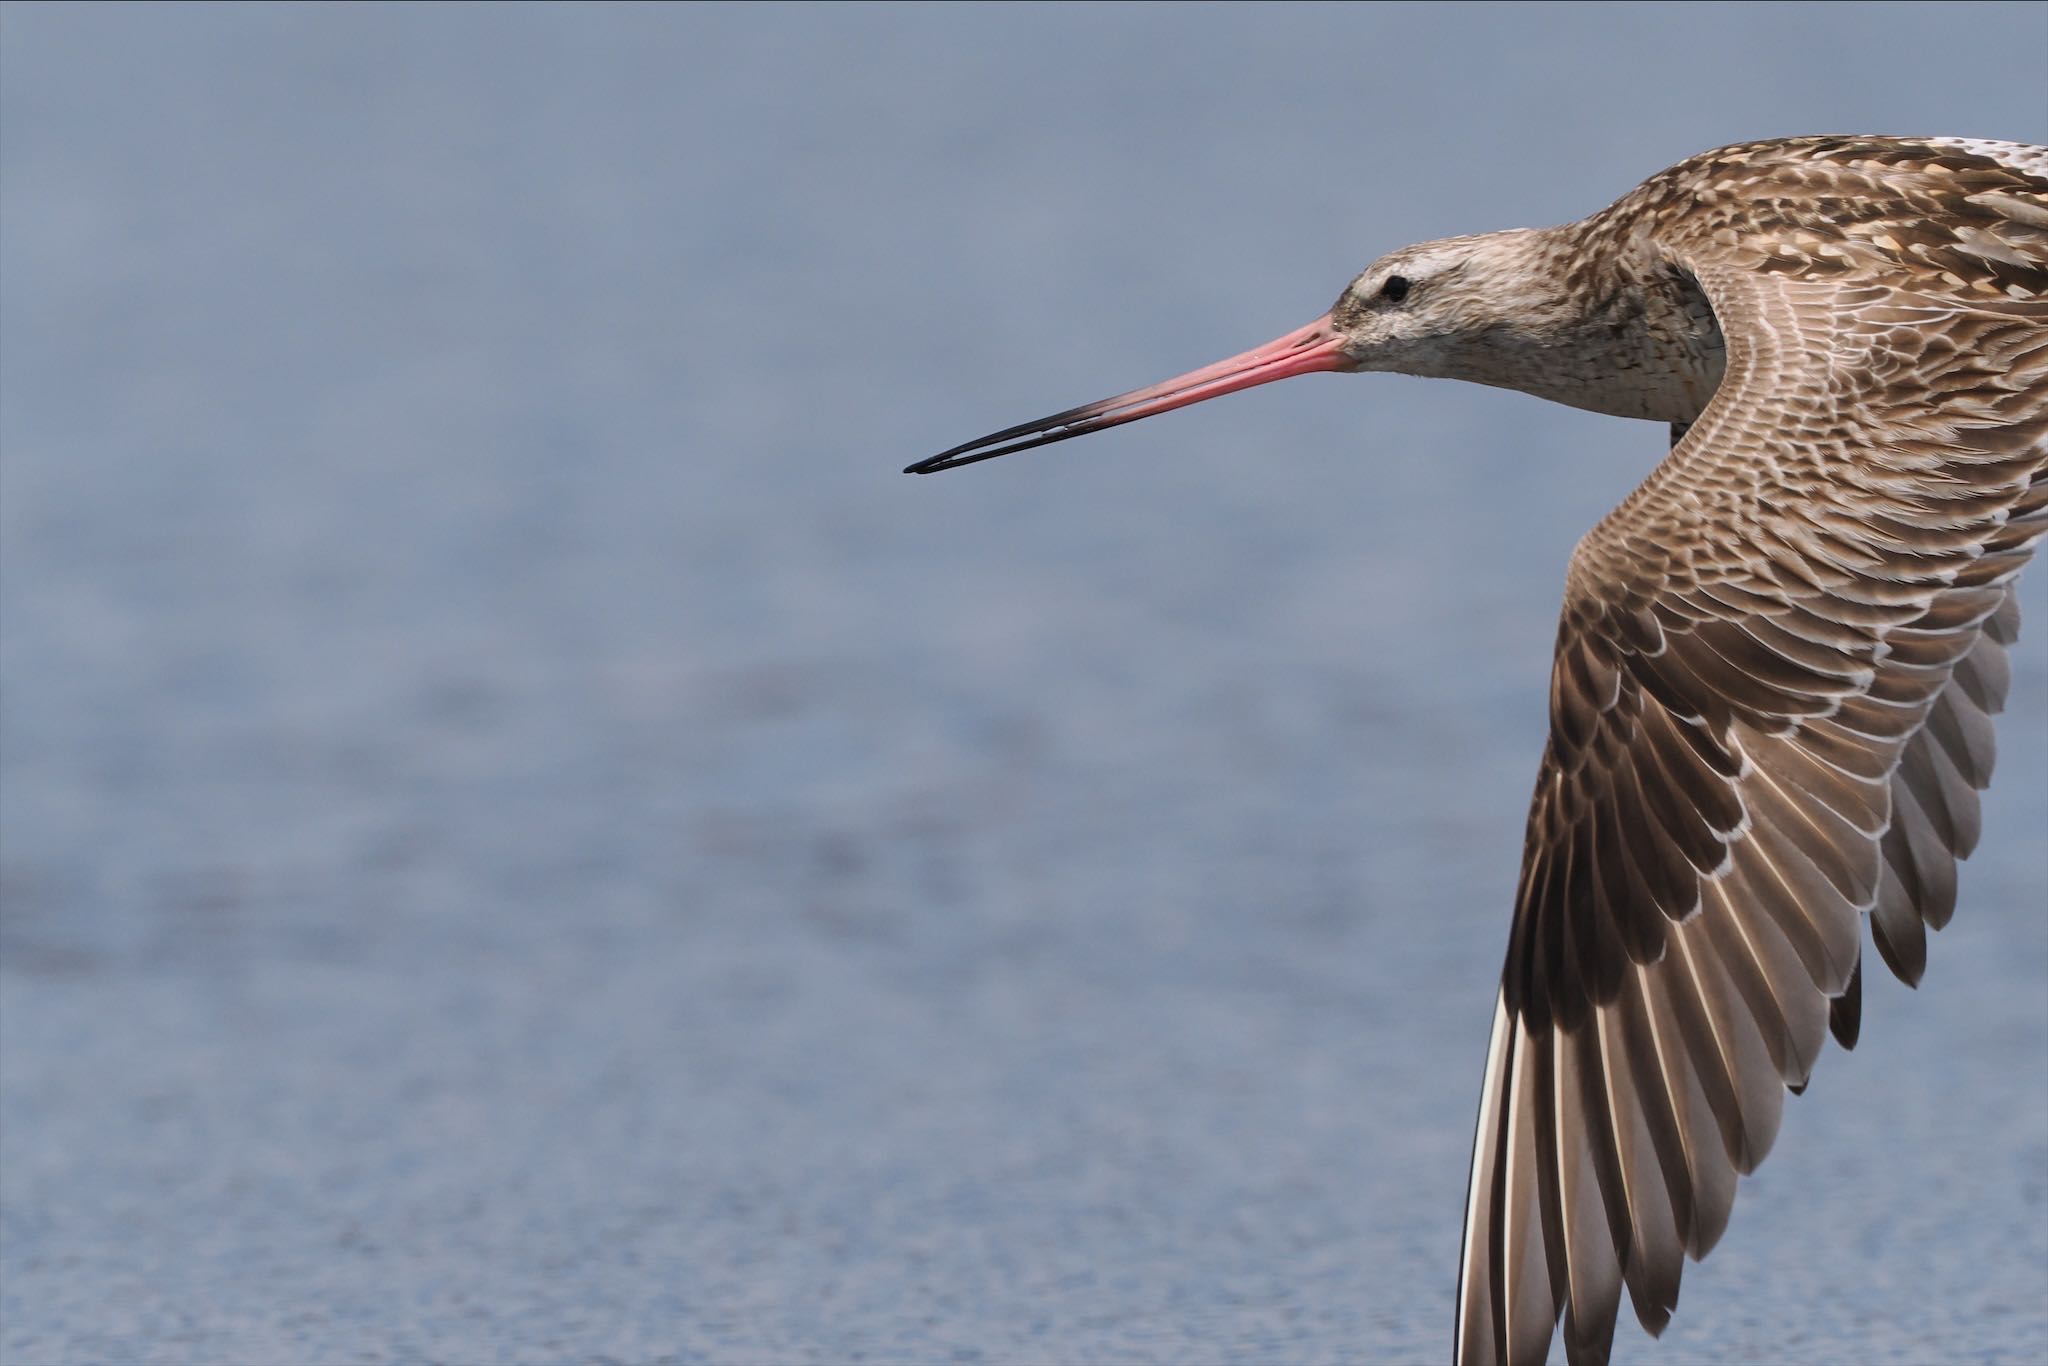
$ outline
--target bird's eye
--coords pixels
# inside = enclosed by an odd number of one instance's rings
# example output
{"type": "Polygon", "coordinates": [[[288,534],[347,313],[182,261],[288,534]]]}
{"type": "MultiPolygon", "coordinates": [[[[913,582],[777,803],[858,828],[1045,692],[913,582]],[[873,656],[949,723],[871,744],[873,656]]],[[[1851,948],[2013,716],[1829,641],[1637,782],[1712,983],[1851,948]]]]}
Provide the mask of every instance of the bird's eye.
{"type": "Polygon", "coordinates": [[[1391,302],[1399,303],[1408,295],[1412,283],[1405,277],[1398,275],[1391,275],[1383,283],[1378,295],[1391,302]]]}

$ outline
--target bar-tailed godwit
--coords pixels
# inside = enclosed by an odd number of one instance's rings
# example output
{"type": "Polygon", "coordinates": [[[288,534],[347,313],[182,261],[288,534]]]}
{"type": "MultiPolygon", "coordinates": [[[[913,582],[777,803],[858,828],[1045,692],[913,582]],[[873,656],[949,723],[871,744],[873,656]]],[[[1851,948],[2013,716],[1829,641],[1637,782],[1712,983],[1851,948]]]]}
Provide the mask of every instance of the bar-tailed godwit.
{"type": "Polygon", "coordinates": [[[1568,570],[1550,691],[1550,713],[1480,1097],[1457,1296],[1457,1362],[1540,1363],[1560,1320],[1571,1362],[1606,1360],[1624,1287],[1643,1326],[1660,1333],[1677,1303],[1682,1256],[1703,1257],[1725,1230],[1737,1182],[1771,1147],[1786,1092],[1802,1090],[1827,1034],[1853,1047],[1860,1013],[1862,919],[1887,967],[1912,984],[1956,901],[1956,861],[1973,849],[2018,620],[2013,580],[2048,527],[2048,147],[1969,139],[1832,136],[1753,142],[1695,155],[1578,223],[1426,242],[1385,255],[1350,283],[1326,316],[1269,344],[1164,383],[1002,430],[908,467],[925,474],[1059,441],[1288,376],[1320,371],[1392,371],[1505,386],[1600,413],[1669,423],[1668,455],[1578,546],[1568,570]]]}

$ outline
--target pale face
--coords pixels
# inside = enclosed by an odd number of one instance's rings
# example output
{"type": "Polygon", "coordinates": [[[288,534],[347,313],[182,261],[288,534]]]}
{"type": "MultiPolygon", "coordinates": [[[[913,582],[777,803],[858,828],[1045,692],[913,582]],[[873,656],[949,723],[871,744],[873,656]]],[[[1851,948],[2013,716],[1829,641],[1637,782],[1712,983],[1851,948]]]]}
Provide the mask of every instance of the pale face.
{"type": "Polygon", "coordinates": [[[1331,310],[1330,319],[1343,338],[1342,349],[1356,368],[1445,377],[1482,378],[1476,371],[1497,371],[1502,350],[1544,345],[1545,334],[1565,321],[1536,284],[1544,278],[1539,261],[1541,235],[1527,229],[1423,243],[1395,251],[1373,263],[1348,286],[1331,310]]]}

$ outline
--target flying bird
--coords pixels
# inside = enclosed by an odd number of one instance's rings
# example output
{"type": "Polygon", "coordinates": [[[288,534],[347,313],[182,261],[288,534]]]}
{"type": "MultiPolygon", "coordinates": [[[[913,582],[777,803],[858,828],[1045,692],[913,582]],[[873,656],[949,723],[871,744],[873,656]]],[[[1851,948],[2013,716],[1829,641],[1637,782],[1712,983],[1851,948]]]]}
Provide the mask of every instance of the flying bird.
{"type": "Polygon", "coordinates": [[[1480,1094],[1457,1289],[1454,1358],[1463,1365],[1543,1362],[1559,1325],[1572,1363],[1606,1361],[1624,1290],[1644,1328],[1659,1334],[1676,1306],[1683,1257],[1703,1258],[1726,1228],[1737,1183],[1771,1148],[1786,1092],[1801,1092],[1828,1035],[1853,1048],[1859,1027],[1863,919],[1887,968],[1912,985],[1956,903],[1956,861],[1972,852],[2018,625],[2014,580],[2048,528],[2048,147],[1974,139],[1825,136],[1750,142],[1692,156],[1579,222],[1426,242],[1385,255],[1351,281],[1325,316],[1264,346],[1163,383],[993,433],[907,467],[928,474],[1090,433],[1240,389],[1310,372],[1390,371],[1503,386],[1596,412],[1669,424],[1669,453],[1577,546],[1567,576],[1550,689],[1549,717],[1480,1094]]]}

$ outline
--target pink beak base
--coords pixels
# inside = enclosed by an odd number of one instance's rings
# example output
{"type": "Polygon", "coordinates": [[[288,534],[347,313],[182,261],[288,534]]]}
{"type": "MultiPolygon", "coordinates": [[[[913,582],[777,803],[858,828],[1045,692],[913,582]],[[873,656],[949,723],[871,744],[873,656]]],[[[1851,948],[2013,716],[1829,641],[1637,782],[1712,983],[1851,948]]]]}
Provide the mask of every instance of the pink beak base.
{"type": "Polygon", "coordinates": [[[1226,394],[1303,374],[1349,370],[1352,364],[1341,349],[1344,340],[1327,315],[1308,325],[1254,349],[1166,381],[989,434],[905,467],[904,473],[927,474],[1077,437],[1226,394]]]}

